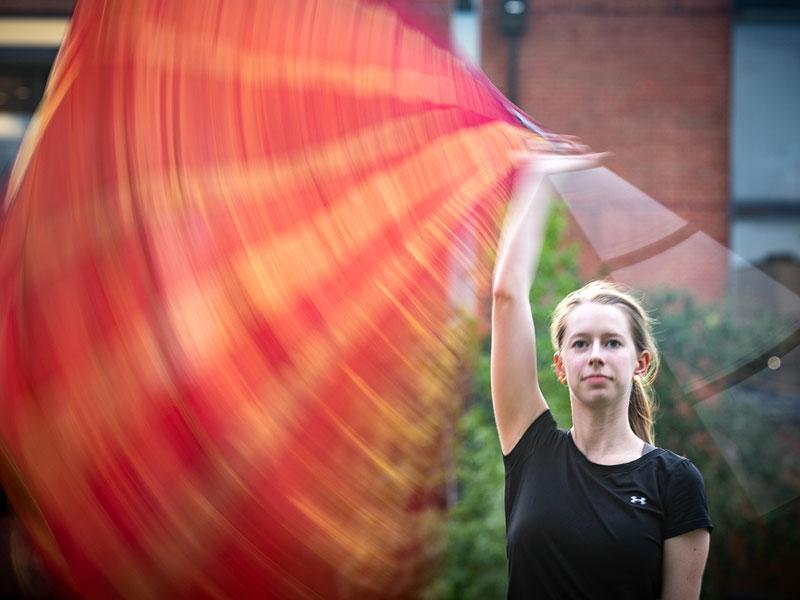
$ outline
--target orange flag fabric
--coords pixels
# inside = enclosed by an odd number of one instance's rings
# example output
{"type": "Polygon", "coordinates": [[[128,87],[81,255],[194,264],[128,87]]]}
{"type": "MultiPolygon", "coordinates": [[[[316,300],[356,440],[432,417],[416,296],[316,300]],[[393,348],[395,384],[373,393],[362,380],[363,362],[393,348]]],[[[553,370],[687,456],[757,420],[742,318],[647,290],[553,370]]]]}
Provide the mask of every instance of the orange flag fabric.
{"type": "Polygon", "coordinates": [[[0,246],[0,424],[3,484],[49,569],[66,589],[90,598],[398,597],[415,595],[430,555],[432,517],[441,506],[448,428],[457,405],[457,378],[477,295],[489,280],[489,261],[514,166],[512,155],[531,134],[515,124],[506,102],[489,83],[389,4],[354,0],[293,0],[258,2],[79,1],[42,104],[20,152],[3,210],[0,246]]]}

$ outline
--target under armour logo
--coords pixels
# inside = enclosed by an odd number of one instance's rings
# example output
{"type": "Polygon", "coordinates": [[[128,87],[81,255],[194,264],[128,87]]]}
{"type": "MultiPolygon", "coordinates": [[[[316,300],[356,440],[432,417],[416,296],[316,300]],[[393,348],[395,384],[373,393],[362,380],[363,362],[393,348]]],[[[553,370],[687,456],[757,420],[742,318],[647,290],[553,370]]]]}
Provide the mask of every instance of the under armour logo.
{"type": "Polygon", "coordinates": [[[641,505],[645,505],[647,500],[643,497],[634,496],[630,496],[630,502],[632,503],[636,503],[641,505]]]}

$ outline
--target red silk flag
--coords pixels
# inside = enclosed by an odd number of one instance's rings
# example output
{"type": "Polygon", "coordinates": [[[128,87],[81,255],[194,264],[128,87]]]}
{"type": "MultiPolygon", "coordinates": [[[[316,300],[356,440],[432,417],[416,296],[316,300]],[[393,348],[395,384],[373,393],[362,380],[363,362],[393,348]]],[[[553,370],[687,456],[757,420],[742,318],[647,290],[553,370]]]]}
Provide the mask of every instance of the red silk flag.
{"type": "Polygon", "coordinates": [[[414,594],[429,532],[426,525],[442,489],[443,432],[455,409],[457,364],[467,336],[461,300],[489,282],[488,263],[518,149],[529,134],[514,124],[505,102],[490,85],[388,4],[361,1],[193,2],[79,2],[36,119],[22,147],[4,206],[0,250],[0,380],[3,483],[47,565],[62,584],[85,597],[395,597],[414,594]]]}

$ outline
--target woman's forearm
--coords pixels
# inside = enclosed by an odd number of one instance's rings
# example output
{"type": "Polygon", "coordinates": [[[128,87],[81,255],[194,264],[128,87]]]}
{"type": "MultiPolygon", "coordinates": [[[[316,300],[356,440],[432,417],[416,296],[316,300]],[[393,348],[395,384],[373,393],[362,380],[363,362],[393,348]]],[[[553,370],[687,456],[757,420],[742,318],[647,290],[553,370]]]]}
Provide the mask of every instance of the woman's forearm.
{"type": "Polygon", "coordinates": [[[498,254],[493,284],[493,295],[503,297],[522,297],[527,299],[538,263],[545,233],[545,226],[550,204],[550,187],[542,175],[535,173],[525,173],[515,189],[509,208],[499,245],[498,254]]]}

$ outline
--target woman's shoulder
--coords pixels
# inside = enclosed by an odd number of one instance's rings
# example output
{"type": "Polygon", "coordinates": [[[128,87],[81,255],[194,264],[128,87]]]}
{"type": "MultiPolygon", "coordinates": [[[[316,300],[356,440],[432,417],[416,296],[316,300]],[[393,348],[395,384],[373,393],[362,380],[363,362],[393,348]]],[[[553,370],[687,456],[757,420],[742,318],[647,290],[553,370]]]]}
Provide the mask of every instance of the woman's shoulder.
{"type": "Polygon", "coordinates": [[[515,446],[509,453],[503,456],[506,471],[510,472],[515,467],[528,459],[533,454],[541,454],[558,446],[558,442],[562,441],[567,435],[566,431],[559,429],[557,423],[550,410],[546,409],[533,420],[515,446]]]}
{"type": "Polygon", "coordinates": [[[657,447],[652,453],[653,459],[651,463],[657,472],[657,478],[661,487],[666,491],[668,489],[672,490],[690,487],[704,487],[704,481],[701,473],[691,459],[664,448],[657,447]]]}
{"type": "Polygon", "coordinates": [[[698,470],[691,459],[665,448],[660,447],[656,447],[654,454],[656,455],[657,461],[660,467],[669,473],[678,473],[695,470],[698,470]]]}

